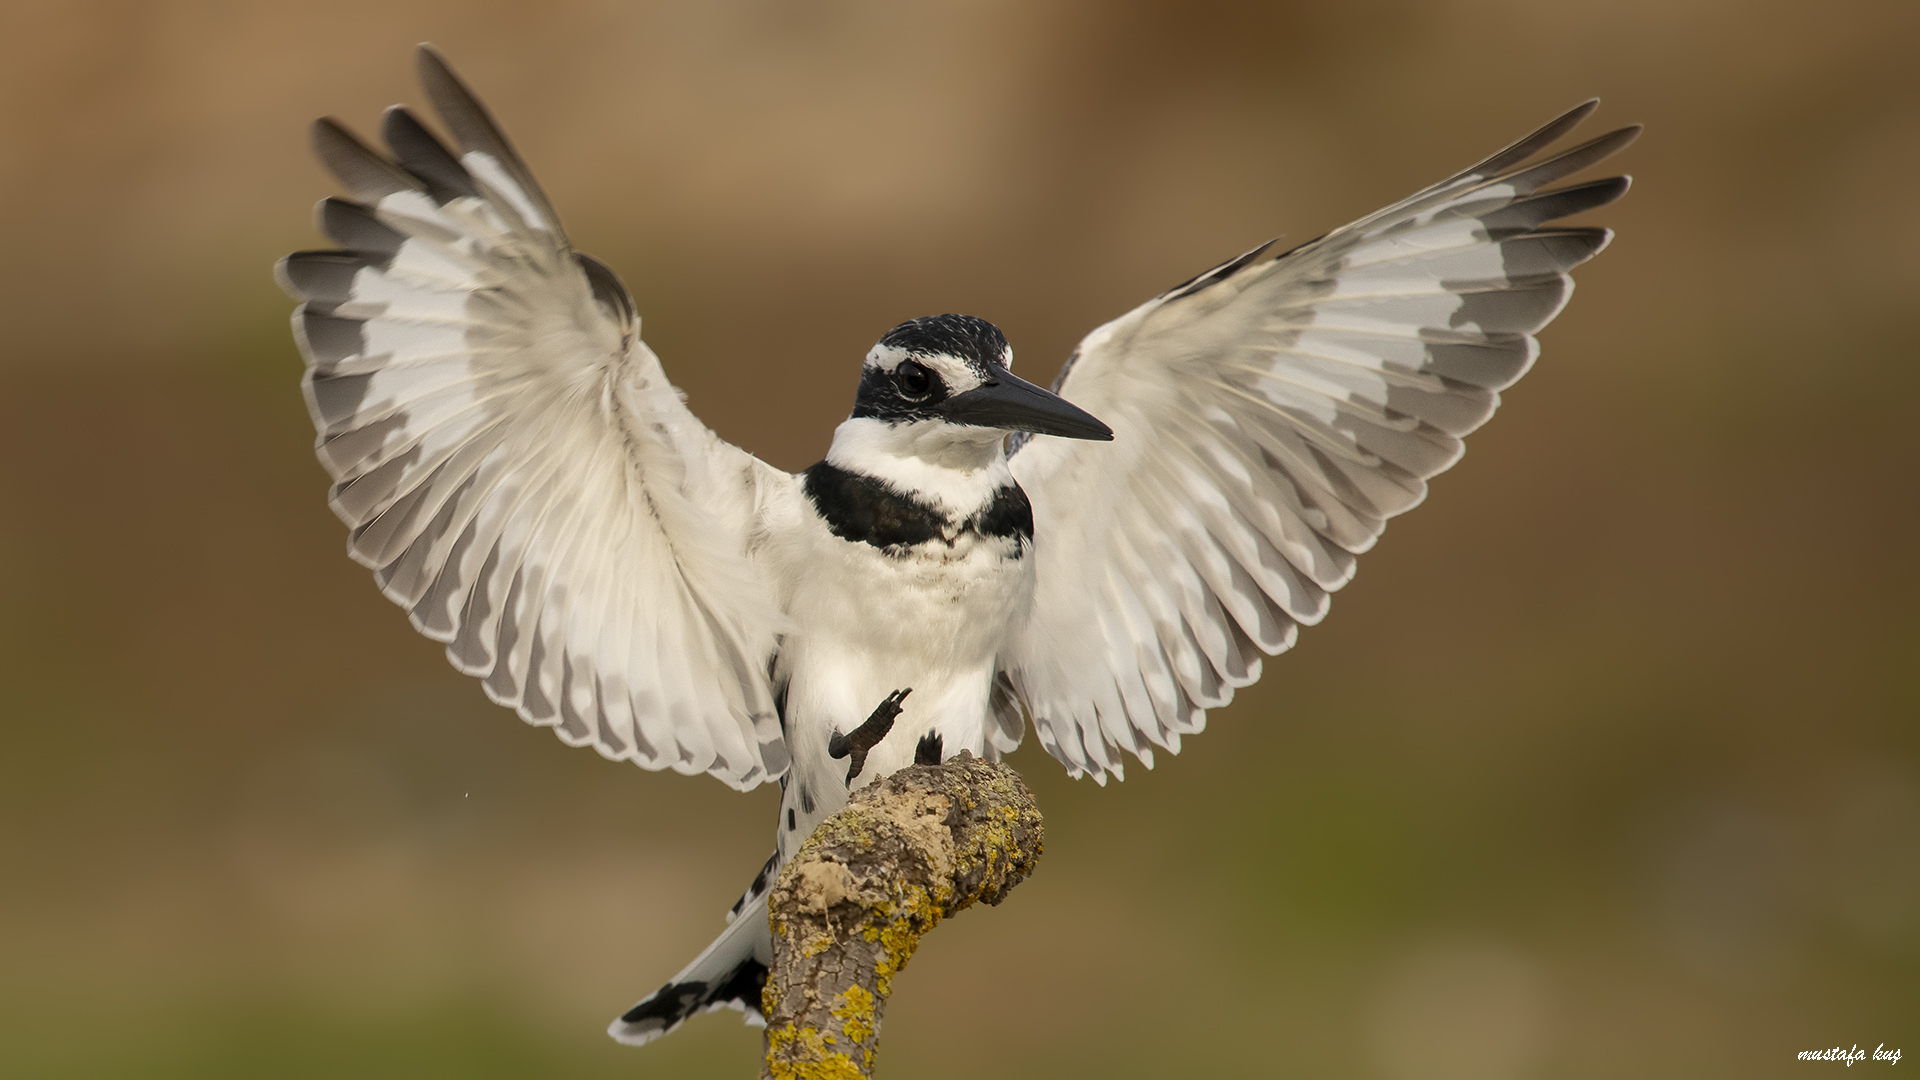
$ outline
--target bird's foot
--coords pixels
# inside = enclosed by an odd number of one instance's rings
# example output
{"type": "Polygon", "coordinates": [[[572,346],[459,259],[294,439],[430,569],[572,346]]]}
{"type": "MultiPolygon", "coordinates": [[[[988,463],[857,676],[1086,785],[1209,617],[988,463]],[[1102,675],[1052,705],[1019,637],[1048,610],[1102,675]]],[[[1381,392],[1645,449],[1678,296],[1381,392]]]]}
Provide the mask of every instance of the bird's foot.
{"type": "Polygon", "coordinates": [[[861,725],[845,735],[835,732],[830,737],[827,750],[831,759],[851,757],[846,783],[850,791],[854,780],[864,769],[868,753],[886,737],[902,709],[902,702],[913,691],[911,687],[892,692],[869,716],[861,725]]]}
{"type": "Polygon", "coordinates": [[[914,765],[939,765],[943,763],[943,739],[940,733],[936,731],[928,733],[920,739],[916,746],[914,765]]]}

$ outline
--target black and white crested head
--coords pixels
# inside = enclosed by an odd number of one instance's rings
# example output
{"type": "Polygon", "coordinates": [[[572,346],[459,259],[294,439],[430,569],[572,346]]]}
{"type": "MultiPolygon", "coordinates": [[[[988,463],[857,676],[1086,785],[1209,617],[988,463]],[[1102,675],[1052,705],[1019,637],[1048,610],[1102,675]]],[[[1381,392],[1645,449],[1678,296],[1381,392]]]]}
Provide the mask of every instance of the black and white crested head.
{"type": "Polygon", "coordinates": [[[897,425],[926,422],[996,431],[1026,431],[1075,438],[1110,439],[1112,432],[1090,414],[1011,374],[1012,350],[1001,330],[982,318],[956,314],[943,314],[912,319],[889,330],[867,354],[851,418],[897,425]]]}
{"type": "Polygon", "coordinates": [[[944,314],[913,319],[896,326],[883,336],[876,347],[903,350],[910,355],[956,357],[984,373],[991,364],[1010,369],[1012,362],[1012,351],[1003,333],[988,321],[972,316],[953,314],[944,314]]]}
{"type": "Polygon", "coordinates": [[[1011,367],[1011,348],[1000,330],[982,318],[957,314],[941,314],[909,320],[888,331],[868,353],[851,417],[909,421],[938,418],[940,406],[949,399],[980,386],[1011,367]]]}

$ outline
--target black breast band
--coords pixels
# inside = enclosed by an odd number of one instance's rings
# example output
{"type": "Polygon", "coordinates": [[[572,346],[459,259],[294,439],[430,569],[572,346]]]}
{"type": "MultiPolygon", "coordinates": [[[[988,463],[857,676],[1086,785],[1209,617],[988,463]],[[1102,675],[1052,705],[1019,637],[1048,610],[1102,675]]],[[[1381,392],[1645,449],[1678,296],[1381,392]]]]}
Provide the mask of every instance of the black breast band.
{"type": "Polygon", "coordinates": [[[956,521],[930,504],[900,493],[878,478],[844,470],[823,461],[806,470],[803,490],[835,536],[851,542],[863,542],[882,549],[910,547],[936,540],[951,544],[968,532],[991,538],[1020,537],[1014,557],[1022,556],[1034,533],[1030,501],[1017,483],[1001,487],[987,506],[963,521],[956,521]]]}

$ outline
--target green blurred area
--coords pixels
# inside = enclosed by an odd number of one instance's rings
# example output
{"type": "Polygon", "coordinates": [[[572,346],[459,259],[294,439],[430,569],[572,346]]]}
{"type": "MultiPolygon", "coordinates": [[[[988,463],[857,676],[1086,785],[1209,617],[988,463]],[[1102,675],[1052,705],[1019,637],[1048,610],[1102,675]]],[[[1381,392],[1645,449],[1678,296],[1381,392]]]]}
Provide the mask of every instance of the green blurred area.
{"type": "Polygon", "coordinates": [[[1330,615],[1176,756],[1104,788],[1073,782],[1031,742],[1016,755],[1049,820],[1046,860],[1004,907],[964,915],[929,939],[887,1010],[881,1070],[907,1076],[1736,1077],[1807,1075],[1797,1051],[1882,1043],[1920,1054],[1920,644],[1912,318],[1920,292],[1920,95],[1910,66],[1920,7],[1906,2],[1168,4],[748,2],[678,5],[31,3],[0,8],[0,188],[9,216],[0,284],[0,680],[0,1074],[9,1077],[748,1077],[759,1039],[723,1014],[640,1051],[613,1045],[602,1026],[703,946],[767,852],[774,795],[602,762],[488,704],[347,560],[312,447],[272,260],[318,243],[306,207],[332,189],[304,150],[304,123],[331,112],[364,131],[411,86],[410,45],[436,40],[496,109],[586,249],[626,277],[669,372],[718,432],[788,469],[817,459],[851,398],[856,362],[883,329],[916,314],[968,310],[1005,328],[1028,377],[1046,379],[1082,333],[1170,284],[1276,234],[1304,240],[1435,180],[1593,93],[1606,99],[1595,126],[1644,120],[1650,132],[1619,161],[1636,190],[1595,219],[1620,231],[1544,339],[1543,359],[1425,505],[1394,525],[1330,615]]]}

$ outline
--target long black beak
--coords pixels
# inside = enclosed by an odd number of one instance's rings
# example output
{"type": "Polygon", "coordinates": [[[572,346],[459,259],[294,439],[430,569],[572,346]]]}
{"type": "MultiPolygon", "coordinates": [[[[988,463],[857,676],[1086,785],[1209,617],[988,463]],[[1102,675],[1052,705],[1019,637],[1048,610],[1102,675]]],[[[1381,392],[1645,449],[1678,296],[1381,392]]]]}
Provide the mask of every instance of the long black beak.
{"type": "Polygon", "coordinates": [[[1017,430],[1068,438],[1111,441],[1113,431],[1095,417],[1047,390],[1019,378],[1003,368],[996,368],[989,380],[978,387],[947,399],[937,408],[940,415],[952,422],[976,426],[1017,430]]]}

